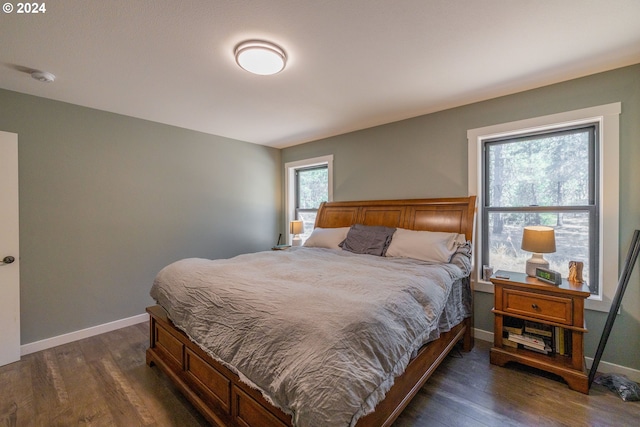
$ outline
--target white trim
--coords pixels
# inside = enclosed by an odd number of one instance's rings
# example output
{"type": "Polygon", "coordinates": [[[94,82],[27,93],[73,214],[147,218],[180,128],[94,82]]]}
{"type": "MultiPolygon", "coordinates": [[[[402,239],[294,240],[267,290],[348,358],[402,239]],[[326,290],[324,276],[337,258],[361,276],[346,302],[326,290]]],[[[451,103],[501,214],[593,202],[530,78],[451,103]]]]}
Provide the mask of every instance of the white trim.
{"type": "MultiPolygon", "coordinates": [[[[23,345],[21,347],[21,356],[23,356],[72,342],[109,332],[126,327],[149,321],[149,315],[146,313],[115,321],[66,334],[23,345]]],[[[640,382],[640,370],[634,369],[604,361],[600,361],[598,366],[599,372],[606,373],[612,372],[624,374],[633,381],[640,382]]],[[[493,343],[494,339],[494,332],[474,328],[474,337],[476,339],[493,343]]],[[[592,366],[593,358],[585,357],[587,368],[592,366]]]]}
{"type": "Polygon", "coordinates": [[[107,323],[65,334],[27,344],[21,346],[21,356],[44,350],[86,338],[109,332],[126,327],[149,321],[149,315],[145,313],[139,315],[107,323]]]}
{"type": "Polygon", "coordinates": [[[0,288],[2,289],[0,307],[0,366],[16,362],[20,357],[20,346],[21,324],[20,252],[19,213],[20,208],[19,181],[19,151],[18,134],[0,131],[0,179],[3,185],[2,194],[0,202],[0,221],[3,225],[0,240],[0,258],[7,256],[14,256],[14,263],[2,266],[0,261],[0,288]]]}
{"type": "MultiPolygon", "coordinates": [[[[621,374],[626,376],[633,381],[640,382],[640,370],[635,369],[603,361],[600,361],[598,365],[598,372],[603,373],[612,373],[621,374]]],[[[486,341],[493,343],[494,339],[494,333],[492,332],[478,329],[474,329],[474,337],[479,340],[486,341]]],[[[587,369],[591,368],[593,362],[593,358],[585,357],[585,362],[587,369]]]]}
{"type": "Polygon", "coordinates": [[[285,228],[285,241],[291,244],[291,237],[288,225],[295,215],[294,209],[295,203],[295,188],[294,190],[295,180],[294,176],[296,168],[297,169],[327,164],[328,170],[328,201],[333,201],[333,154],[324,156],[285,163],[285,228]]]}
{"type": "Polygon", "coordinates": [[[474,328],[474,338],[479,340],[486,341],[493,343],[494,339],[494,333],[490,331],[481,330],[481,329],[474,328]]]}
{"type": "MultiPolygon", "coordinates": [[[[631,380],[636,382],[640,382],[640,370],[638,370],[615,364],[603,361],[600,361],[598,365],[598,372],[603,373],[614,373],[624,375],[631,380]]],[[[590,369],[593,363],[593,358],[585,357],[585,362],[588,370],[590,369]]]]}
{"type": "MultiPolygon", "coordinates": [[[[469,194],[478,196],[478,206],[482,206],[481,193],[482,173],[479,162],[482,157],[482,142],[487,139],[559,128],[580,124],[598,122],[600,131],[600,153],[601,168],[599,188],[601,208],[600,215],[600,261],[599,270],[600,296],[592,296],[586,302],[586,309],[608,312],[615,293],[618,277],[619,225],[619,118],[621,111],[621,102],[599,106],[479,128],[467,130],[468,146],[468,188],[469,194]]],[[[474,265],[479,266],[471,275],[475,290],[493,293],[493,285],[481,279],[480,257],[482,232],[476,233],[474,253],[474,265]]],[[[480,230],[482,209],[478,208],[476,230],[480,230]]]]}

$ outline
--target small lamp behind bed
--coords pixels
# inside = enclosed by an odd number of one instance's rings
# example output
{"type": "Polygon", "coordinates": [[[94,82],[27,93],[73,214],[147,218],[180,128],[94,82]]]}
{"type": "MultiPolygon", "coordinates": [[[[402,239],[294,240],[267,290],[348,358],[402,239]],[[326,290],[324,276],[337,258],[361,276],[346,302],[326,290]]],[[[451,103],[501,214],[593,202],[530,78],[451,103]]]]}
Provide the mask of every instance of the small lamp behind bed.
{"type": "Polygon", "coordinates": [[[304,226],[303,221],[299,220],[294,220],[290,222],[290,232],[293,236],[292,241],[292,246],[300,246],[302,242],[301,237],[300,239],[299,234],[302,234],[304,231],[304,226]]]}

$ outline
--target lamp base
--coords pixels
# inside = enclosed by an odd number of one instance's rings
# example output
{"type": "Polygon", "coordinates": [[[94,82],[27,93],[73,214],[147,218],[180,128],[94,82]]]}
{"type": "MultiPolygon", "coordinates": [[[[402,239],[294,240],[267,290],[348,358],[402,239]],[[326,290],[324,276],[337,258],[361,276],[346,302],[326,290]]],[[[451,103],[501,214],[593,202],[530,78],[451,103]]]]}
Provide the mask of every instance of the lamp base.
{"type": "Polygon", "coordinates": [[[536,277],[536,268],[544,268],[549,269],[549,262],[544,259],[541,253],[533,253],[530,259],[527,260],[526,265],[526,274],[532,277],[536,277]]]}
{"type": "MultiPolygon", "coordinates": [[[[292,238],[292,246],[301,246],[302,242],[302,239],[298,236],[296,236],[292,238]]],[[[535,270],[534,268],[534,272],[535,274],[535,270]]]]}

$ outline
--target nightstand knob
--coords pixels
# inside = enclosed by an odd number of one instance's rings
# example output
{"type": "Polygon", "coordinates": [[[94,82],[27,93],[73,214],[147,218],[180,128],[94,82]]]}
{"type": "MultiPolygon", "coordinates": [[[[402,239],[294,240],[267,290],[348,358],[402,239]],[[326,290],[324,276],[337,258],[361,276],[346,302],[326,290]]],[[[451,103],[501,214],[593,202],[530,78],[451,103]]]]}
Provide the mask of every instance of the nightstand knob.
{"type": "Polygon", "coordinates": [[[539,309],[537,308],[539,308],[537,304],[535,304],[535,303],[531,305],[532,309],[537,310],[539,309]]]}

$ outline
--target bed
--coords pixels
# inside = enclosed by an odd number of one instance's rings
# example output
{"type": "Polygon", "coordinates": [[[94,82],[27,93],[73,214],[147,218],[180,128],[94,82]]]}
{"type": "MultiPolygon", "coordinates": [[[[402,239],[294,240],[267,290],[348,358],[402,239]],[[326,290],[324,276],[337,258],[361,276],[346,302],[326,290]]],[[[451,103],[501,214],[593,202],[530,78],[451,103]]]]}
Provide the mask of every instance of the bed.
{"type": "MultiPolygon", "coordinates": [[[[393,284],[380,289],[380,295],[367,288],[362,294],[362,307],[353,302],[353,309],[344,309],[352,303],[340,301],[348,297],[338,296],[328,307],[315,303],[302,310],[303,301],[297,303],[285,299],[292,287],[286,283],[290,278],[308,291],[303,300],[314,299],[319,292],[340,294],[338,288],[318,289],[317,282],[333,283],[332,271],[341,271],[340,263],[351,263],[354,271],[372,263],[383,283],[389,268],[408,276],[412,286],[415,278],[435,268],[427,263],[412,263],[401,257],[377,257],[329,249],[294,248],[286,251],[268,251],[216,263],[227,265],[232,272],[255,258],[258,269],[283,259],[289,267],[285,273],[272,273],[255,284],[242,277],[231,287],[241,289],[244,295],[255,292],[258,297],[240,316],[255,320],[250,326],[235,324],[235,300],[229,314],[208,316],[209,308],[196,307],[196,314],[190,313],[172,302],[186,300],[186,294],[170,294],[167,287],[154,284],[154,298],[160,303],[147,309],[150,316],[150,345],[146,353],[147,364],[158,368],[168,376],[199,411],[214,425],[262,427],[266,426],[323,425],[390,426],[454,346],[461,341],[466,352],[473,347],[473,314],[467,311],[444,329],[441,313],[424,319],[438,329],[409,334],[408,344],[392,342],[393,352],[400,354],[398,360],[392,359],[392,369],[370,369],[377,383],[356,414],[346,422],[326,421],[321,424],[299,404],[297,396],[288,401],[291,388],[299,388],[314,399],[318,389],[335,400],[327,404],[337,408],[339,403],[354,400],[349,394],[368,393],[365,387],[342,396],[343,382],[355,383],[362,382],[364,387],[374,381],[365,375],[372,362],[361,362],[368,368],[361,372],[357,366],[343,365],[343,353],[322,354],[318,351],[296,346],[308,336],[320,346],[335,347],[335,342],[326,345],[312,333],[332,337],[338,332],[325,333],[328,326],[321,322],[336,323],[333,317],[343,312],[350,319],[352,311],[378,311],[378,301],[391,301],[399,310],[384,308],[385,312],[411,311],[405,297],[417,293],[414,288],[400,290],[401,299],[397,301],[383,292],[393,284]],[[269,318],[260,317],[266,310],[259,302],[279,309],[278,323],[291,323],[276,347],[270,341],[249,350],[244,350],[245,343],[264,337],[271,339],[269,318]],[[335,268],[324,268],[323,279],[309,284],[295,275],[298,264],[335,263],[335,268]],[[228,329],[243,332],[219,349],[211,338],[229,336],[228,329]],[[264,383],[251,376],[260,369],[272,369],[274,378],[264,383]],[[318,358],[326,367],[329,376],[315,377],[317,368],[309,363],[318,358]],[[303,320],[299,310],[311,315],[313,320],[303,320]],[[207,328],[193,321],[207,318],[207,328]],[[305,323],[320,329],[309,333],[305,323]]],[[[356,224],[396,228],[404,230],[458,233],[467,241],[472,240],[476,197],[457,198],[340,202],[323,203],[319,210],[315,226],[319,231],[346,229],[356,224]]],[[[156,280],[166,277],[176,280],[209,305],[224,306],[226,294],[204,295],[201,287],[193,284],[208,275],[211,261],[191,259],[178,262],[164,268],[156,280]],[[208,273],[190,273],[200,266],[208,273]]],[[[464,277],[457,277],[451,282],[467,292],[456,292],[443,284],[435,287],[433,309],[445,310],[445,304],[456,298],[471,298],[469,270],[464,277]]],[[[349,344],[344,352],[354,351],[359,361],[361,353],[381,353],[377,348],[349,344]]],[[[402,314],[399,318],[408,318],[418,331],[424,326],[418,316],[402,314]]],[[[455,268],[436,272],[437,277],[459,274],[455,268]]],[[[389,330],[381,332],[385,337],[397,328],[394,319],[389,330]]],[[[340,325],[349,325],[348,320],[339,319],[340,325]]],[[[362,284],[354,283],[355,289],[363,289],[362,284]]]]}

